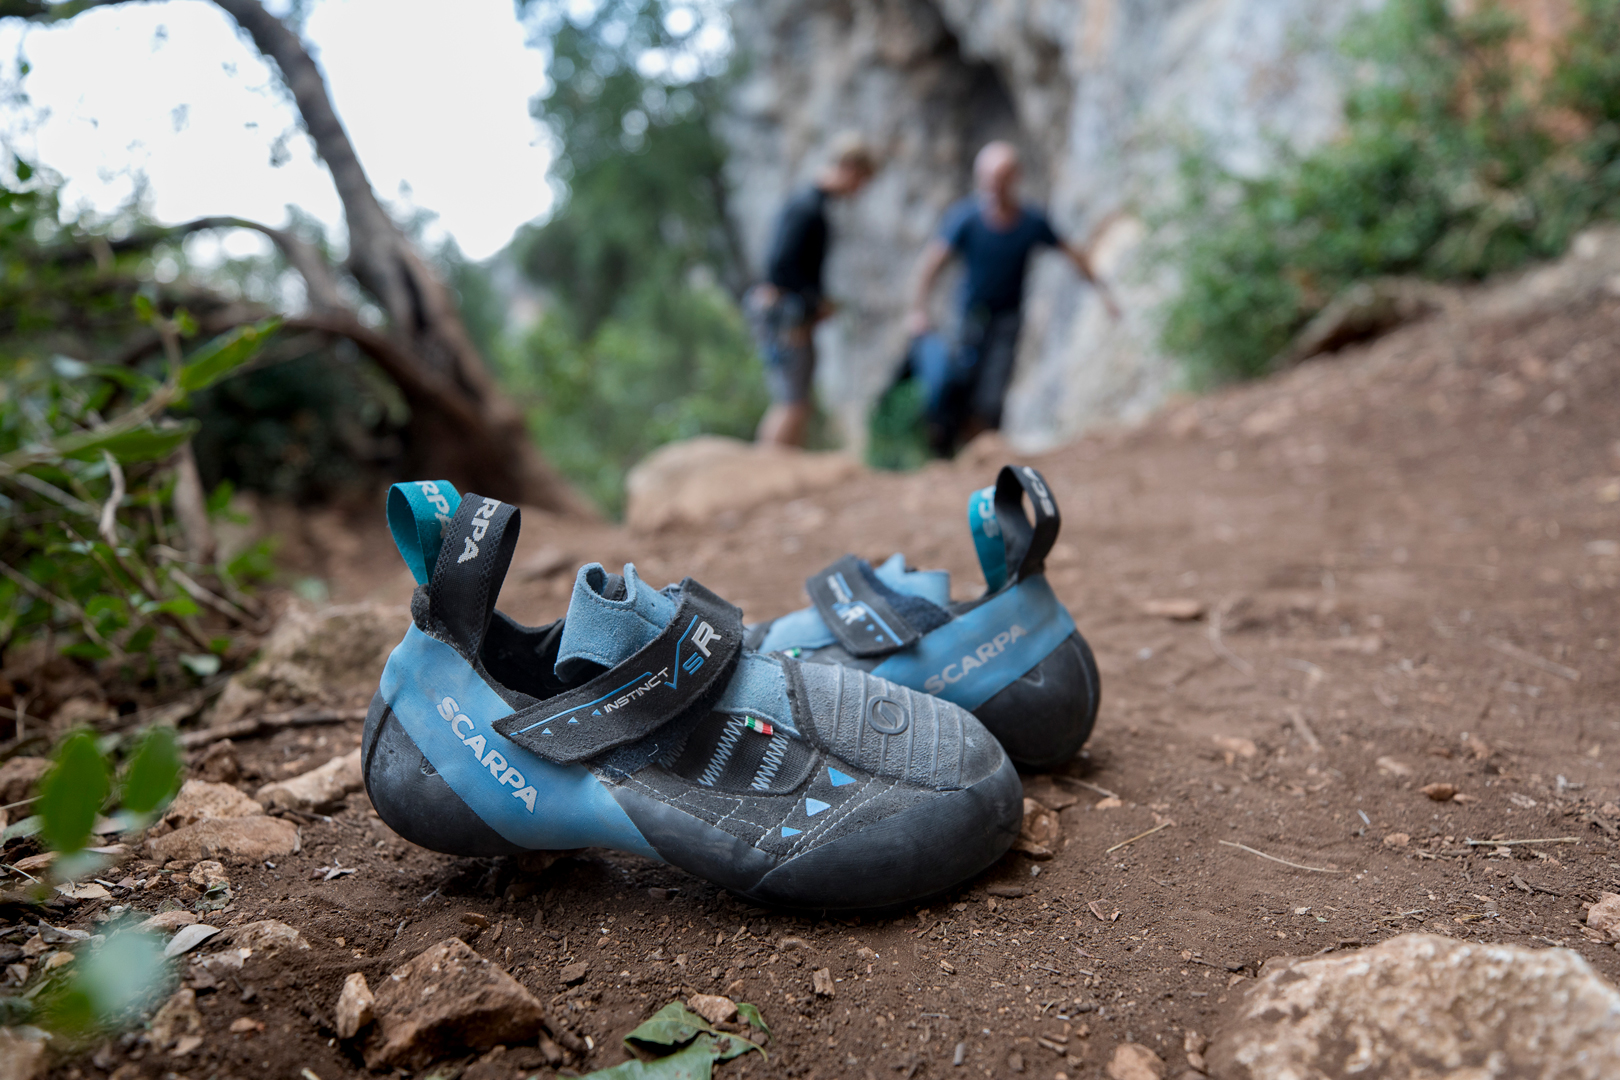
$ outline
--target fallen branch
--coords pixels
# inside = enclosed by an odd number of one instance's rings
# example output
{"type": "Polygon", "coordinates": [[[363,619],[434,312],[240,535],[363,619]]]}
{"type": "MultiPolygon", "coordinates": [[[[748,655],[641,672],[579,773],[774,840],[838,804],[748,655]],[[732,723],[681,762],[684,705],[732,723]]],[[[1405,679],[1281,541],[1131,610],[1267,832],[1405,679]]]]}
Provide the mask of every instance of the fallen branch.
{"type": "Polygon", "coordinates": [[[1105,854],[1109,854],[1136,841],[1151,835],[1168,827],[1174,823],[1167,821],[1151,829],[1132,837],[1113,846],[1105,850],[1105,854]]]}
{"type": "Polygon", "coordinates": [[[1240,843],[1221,840],[1220,844],[1240,849],[1263,858],[1289,867],[1311,872],[1334,874],[1348,873],[1347,871],[1334,869],[1313,867],[1288,861],[1261,851],[1240,843]]]}
{"type": "Polygon", "coordinates": [[[1577,670],[1545,659],[1520,647],[1495,638],[1487,638],[1485,642],[1487,646],[1504,655],[1518,660],[1546,673],[1574,682],[1580,681],[1581,673],[1577,670]]]}
{"type": "Polygon", "coordinates": [[[1487,846],[1491,847],[1542,844],[1578,844],[1580,841],[1578,837],[1560,837],[1554,838],[1510,840],[1497,841],[1487,840],[1482,841],[1470,839],[1465,840],[1466,846],[1487,846]]]}
{"type": "Polygon", "coordinates": [[[222,725],[185,733],[178,738],[182,748],[190,749],[227,738],[243,738],[288,727],[311,726],[365,720],[368,710],[363,708],[312,712],[292,712],[269,714],[247,718],[222,725]]]}

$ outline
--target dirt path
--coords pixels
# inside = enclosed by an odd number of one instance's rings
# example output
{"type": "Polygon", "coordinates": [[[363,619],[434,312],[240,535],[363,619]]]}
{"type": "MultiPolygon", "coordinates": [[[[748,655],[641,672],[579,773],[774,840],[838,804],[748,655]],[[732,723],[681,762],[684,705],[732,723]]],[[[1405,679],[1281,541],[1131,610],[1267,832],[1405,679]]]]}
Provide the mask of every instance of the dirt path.
{"type": "MultiPolygon", "coordinates": [[[[1619,885],[1620,765],[1620,302],[1610,299],[1511,324],[1428,322],[1362,349],[1034,459],[1061,500],[1065,523],[1050,577],[1099,655],[1105,705],[1088,750],[1038,794],[1062,808],[1063,847],[1047,862],[1016,854],[938,903],[888,919],[808,922],[745,906],[670,868],[591,851],[528,877],[509,864],[432,856],[394,839],[357,795],[341,815],[302,823],[304,852],[277,865],[231,868],[240,916],[285,919],[313,946],[293,959],[252,960],[234,983],[198,995],[210,1039],[185,1060],[142,1058],[117,1045],[68,1069],[69,1077],[296,1076],[306,1067],[323,1080],[365,1071],[327,1026],[343,975],[359,969],[375,983],[426,946],[458,933],[536,992],[561,1023],[593,1045],[578,1072],[623,1060],[618,1037],[672,996],[717,992],[758,1003],[775,1033],[770,1064],[739,1059],[720,1075],[797,1077],[1101,1076],[1117,1043],[1142,1042],[1181,1072],[1186,1032],[1207,1033],[1267,957],[1349,949],[1416,928],[1473,940],[1569,945],[1614,980],[1620,955],[1582,935],[1582,904],[1619,885]],[[1144,613],[1146,600],[1198,600],[1206,616],[1185,623],[1144,613]],[[832,998],[812,994],[811,971],[825,966],[836,979],[832,998]],[[1454,784],[1460,801],[1434,802],[1422,787],[1454,784]],[[1476,845],[1471,841],[1567,838],[1575,843],[1476,845]],[[339,863],[357,872],[320,882],[310,872],[339,863]],[[262,1035],[228,1030],[243,1015],[266,1023],[262,1035]],[[586,961],[584,981],[562,985],[563,965],[586,961]]],[[[847,550],[951,568],[961,595],[980,586],[963,519],[967,492],[990,481],[1000,455],[887,477],[718,522],[713,532],[637,538],[607,527],[578,533],[528,514],[517,566],[569,568],[509,583],[502,608],[533,622],[560,616],[575,562],[632,560],[654,582],[691,574],[761,618],[800,606],[802,577],[847,550]]],[[[261,778],[358,741],[356,729],[244,743],[244,763],[261,778]]],[[[380,529],[368,536],[343,591],[402,600],[407,587],[380,529]]],[[[516,1051],[471,1067],[471,1080],[534,1074],[516,1051]]],[[[166,885],[139,898],[149,908],[170,894],[166,885]]]]}

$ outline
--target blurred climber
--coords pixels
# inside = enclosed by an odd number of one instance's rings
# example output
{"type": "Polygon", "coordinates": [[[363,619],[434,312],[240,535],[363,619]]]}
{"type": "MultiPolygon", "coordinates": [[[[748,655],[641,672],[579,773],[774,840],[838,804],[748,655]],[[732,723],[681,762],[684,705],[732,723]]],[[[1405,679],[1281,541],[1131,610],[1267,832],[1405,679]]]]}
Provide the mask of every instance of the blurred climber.
{"type": "Polygon", "coordinates": [[[800,447],[804,444],[809,421],[815,362],[813,327],[835,310],[823,289],[823,268],[829,244],[829,229],[825,211],[828,200],[853,197],[867,184],[878,168],[875,156],[861,136],[846,133],[835,140],[829,159],[811,184],[793,196],[781,212],[768,254],[766,280],[751,291],[748,306],[763,358],[772,404],[759,424],[756,436],[758,442],[800,447]]]}
{"type": "Polygon", "coordinates": [[[1009,142],[995,141],[982,147],[974,162],[975,193],[949,208],[937,237],[930,241],[921,257],[916,288],[905,326],[912,342],[913,370],[925,382],[930,444],[935,453],[945,457],[981,431],[1000,428],[1004,403],[1015,365],[1026,271],[1031,253],[1041,245],[1059,249],[1098,291],[1111,317],[1120,316],[1116,301],[1094,273],[1085,249],[1060,238],[1041,209],[1019,203],[1016,193],[1022,170],[1017,149],[1009,142]],[[942,270],[953,255],[961,256],[966,271],[959,302],[960,324],[955,349],[949,349],[931,333],[928,300],[942,270]]]}

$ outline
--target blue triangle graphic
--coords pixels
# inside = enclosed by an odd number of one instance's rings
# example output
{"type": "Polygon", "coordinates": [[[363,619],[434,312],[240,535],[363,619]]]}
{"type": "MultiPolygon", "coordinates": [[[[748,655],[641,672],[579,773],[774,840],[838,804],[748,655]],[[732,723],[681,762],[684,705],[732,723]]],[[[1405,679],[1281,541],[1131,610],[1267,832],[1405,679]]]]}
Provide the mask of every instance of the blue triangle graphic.
{"type": "Polygon", "coordinates": [[[816,799],[807,797],[805,801],[805,808],[808,816],[814,816],[826,810],[830,809],[830,804],[816,799]]]}
{"type": "Polygon", "coordinates": [[[567,722],[570,724],[578,724],[581,722],[576,718],[572,718],[567,722]]]}
{"type": "Polygon", "coordinates": [[[601,709],[593,710],[592,715],[601,715],[601,709]]]}
{"type": "Polygon", "coordinates": [[[855,782],[853,777],[847,775],[836,769],[829,767],[828,772],[831,784],[836,788],[855,782]]]}
{"type": "Polygon", "coordinates": [[[784,826],[781,829],[782,836],[786,837],[798,835],[802,832],[800,830],[784,826]]]}
{"type": "Polygon", "coordinates": [[[548,728],[542,730],[542,735],[553,735],[552,731],[548,728]]]}

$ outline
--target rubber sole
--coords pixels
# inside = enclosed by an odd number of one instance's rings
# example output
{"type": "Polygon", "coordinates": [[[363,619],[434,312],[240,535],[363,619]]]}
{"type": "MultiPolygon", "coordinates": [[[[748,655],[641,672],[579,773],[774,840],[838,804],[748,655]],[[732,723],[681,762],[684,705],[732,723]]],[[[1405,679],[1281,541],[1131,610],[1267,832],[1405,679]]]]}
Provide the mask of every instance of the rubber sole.
{"type": "Polygon", "coordinates": [[[999,741],[1010,759],[1021,768],[1038,771],[1057,768],[1070,761],[1090,737],[1100,706],[1100,677],[1091,648],[1077,630],[1030,670],[972,712],[999,741]]]}
{"type": "MultiPolygon", "coordinates": [[[[664,861],[757,903],[803,911],[850,911],[888,908],[942,893],[993,864],[1016,839],[1022,817],[1022,786],[1012,762],[1003,759],[998,769],[966,788],[944,794],[790,859],[778,861],[741,840],[670,805],[626,788],[609,785],[611,793],[664,861]]],[[[403,838],[428,849],[454,855],[484,857],[522,853],[525,849],[504,839],[479,818],[433,768],[380,696],[373,698],[362,737],[362,773],[367,792],[381,820],[403,838]]]]}

